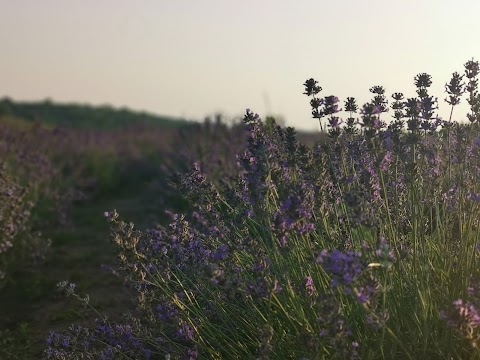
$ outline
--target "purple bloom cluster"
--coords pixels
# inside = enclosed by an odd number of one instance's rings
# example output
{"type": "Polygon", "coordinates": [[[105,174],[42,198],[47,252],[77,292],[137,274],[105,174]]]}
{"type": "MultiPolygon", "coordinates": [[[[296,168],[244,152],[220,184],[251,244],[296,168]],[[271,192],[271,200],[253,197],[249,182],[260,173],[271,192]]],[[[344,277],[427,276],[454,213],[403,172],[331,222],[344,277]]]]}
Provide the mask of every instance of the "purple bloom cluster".
{"type": "Polygon", "coordinates": [[[112,360],[122,358],[131,358],[147,360],[152,358],[153,353],[142,341],[133,334],[130,325],[114,325],[101,321],[97,321],[97,326],[93,329],[89,329],[78,326],[70,326],[68,333],[50,333],[46,340],[47,348],[44,352],[44,359],[57,359],[74,358],[86,352],[97,359],[108,360],[112,360]]]}
{"type": "Polygon", "coordinates": [[[455,299],[449,309],[440,311],[440,316],[448,325],[450,327],[454,329],[466,339],[470,342],[473,347],[476,348],[480,340],[480,288],[478,285],[478,280],[472,279],[473,285],[467,289],[467,299],[455,299]]]}
{"type": "Polygon", "coordinates": [[[350,286],[362,272],[365,266],[362,262],[362,254],[359,252],[349,251],[345,253],[335,249],[331,253],[326,250],[322,251],[317,258],[317,261],[322,267],[331,277],[331,281],[330,283],[332,287],[336,287],[342,285],[350,286]]]}
{"type": "Polygon", "coordinates": [[[288,195],[285,200],[281,201],[278,209],[273,216],[273,230],[277,233],[280,240],[280,244],[284,246],[288,243],[287,234],[294,231],[303,234],[310,233],[315,230],[315,225],[312,218],[312,210],[314,206],[314,190],[305,186],[299,191],[300,195],[294,194],[288,195]]]}
{"type": "MultiPolygon", "coordinates": [[[[379,289],[378,281],[372,276],[371,269],[366,263],[366,258],[361,252],[353,251],[342,252],[335,248],[332,252],[325,250],[321,251],[317,258],[317,262],[328,275],[330,279],[330,287],[335,288],[340,287],[345,295],[353,295],[358,302],[369,305],[373,311],[375,308],[375,298],[379,289]]],[[[381,260],[384,255],[381,249],[376,249],[370,258],[375,260],[375,256],[378,256],[377,260],[381,260]]]]}

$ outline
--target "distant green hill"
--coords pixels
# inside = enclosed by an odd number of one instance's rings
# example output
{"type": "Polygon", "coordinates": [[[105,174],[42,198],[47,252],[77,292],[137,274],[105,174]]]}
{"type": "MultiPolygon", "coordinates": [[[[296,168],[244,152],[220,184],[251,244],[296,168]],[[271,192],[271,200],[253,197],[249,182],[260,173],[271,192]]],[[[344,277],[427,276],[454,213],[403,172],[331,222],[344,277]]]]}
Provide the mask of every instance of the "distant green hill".
{"type": "Polygon", "coordinates": [[[182,119],[178,119],[171,117],[156,115],[144,112],[136,111],[124,108],[117,109],[107,105],[95,106],[71,103],[61,104],[55,103],[49,100],[34,102],[20,102],[14,101],[8,98],[2,98],[0,101],[0,116],[10,116],[22,118],[32,121],[36,120],[49,125],[62,127],[79,128],[111,129],[135,126],[155,126],[169,128],[181,127],[193,123],[182,119]]]}

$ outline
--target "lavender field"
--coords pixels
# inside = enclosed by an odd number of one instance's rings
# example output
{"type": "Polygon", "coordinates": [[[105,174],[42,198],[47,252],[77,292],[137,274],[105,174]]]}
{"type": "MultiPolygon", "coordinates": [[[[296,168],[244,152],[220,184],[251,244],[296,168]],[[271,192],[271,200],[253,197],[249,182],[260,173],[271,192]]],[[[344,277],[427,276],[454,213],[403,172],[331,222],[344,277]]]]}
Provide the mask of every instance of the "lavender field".
{"type": "Polygon", "coordinates": [[[478,89],[479,62],[471,60],[445,84],[445,103],[428,93],[433,79],[424,72],[413,77],[417,92],[411,97],[395,91],[390,98],[382,86],[371,87],[371,101],[360,106],[353,97],[324,96],[319,83],[312,78],[304,82],[306,98],[321,132],[306,135],[277,125],[271,116],[264,119],[247,108],[243,122],[229,127],[218,118],[199,124],[185,123],[178,127],[155,127],[151,123],[119,129],[70,128],[10,115],[0,115],[0,359],[325,359],[480,359],[480,96],[478,89]],[[471,108],[469,114],[456,114],[454,106],[466,101],[471,108]],[[449,119],[437,117],[438,105],[451,108],[449,119]]]}

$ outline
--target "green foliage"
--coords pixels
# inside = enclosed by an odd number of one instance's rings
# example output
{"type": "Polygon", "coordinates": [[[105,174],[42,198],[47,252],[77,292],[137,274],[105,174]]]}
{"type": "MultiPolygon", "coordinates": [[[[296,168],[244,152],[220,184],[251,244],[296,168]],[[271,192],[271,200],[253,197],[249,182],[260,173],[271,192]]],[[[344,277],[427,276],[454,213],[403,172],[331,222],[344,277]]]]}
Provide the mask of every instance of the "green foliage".
{"type": "Polygon", "coordinates": [[[96,106],[73,104],[58,104],[48,100],[41,102],[19,102],[13,101],[7,98],[0,99],[0,117],[12,116],[25,119],[32,121],[39,121],[54,126],[73,128],[109,129],[130,127],[133,126],[151,126],[167,128],[177,128],[188,124],[189,122],[183,119],[176,119],[171,117],[154,115],[144,112],[133,111],[125,108],[117,109],[107,105],[100,106],[96,106]]]}
{"type": "Polygon", "coordinates": [[[0,359],[5,360],[23,360],[26,354],[31,343],[31,330],[27,323],[21,323],[13,330],[0,330],[0,359]]]}

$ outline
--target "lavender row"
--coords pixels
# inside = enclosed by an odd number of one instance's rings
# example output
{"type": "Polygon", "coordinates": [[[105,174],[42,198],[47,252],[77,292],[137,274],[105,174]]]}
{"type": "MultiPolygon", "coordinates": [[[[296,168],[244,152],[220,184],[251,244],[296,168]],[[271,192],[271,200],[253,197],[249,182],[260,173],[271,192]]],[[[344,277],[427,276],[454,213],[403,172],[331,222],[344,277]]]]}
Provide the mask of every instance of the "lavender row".
{"type": "MultiPolygon", "coordinates": [[[[362,107],[358,118],[355,99],[347,98],[344,109],[351,115],[344,121],[335,115],[340,111],[336,96],[318,97],[322,89],[313,78],[305,82],[305,94],[311,97],[312,115],[329,134],[329,140],[313,148],[300,144],[293,128],[281,128],[272,121],[262,122],[259,116],[247,110],[244,120],[248,135],[247,147],[237,155],[238,169],[227,177],[210,181],[199,162],[192,171],[177,178],[177,185],[191,205],[184,215],[171,213],[171,224],[144,231],[137,230],[133,224],[122,221],[116,211],[106,212],[105,217],[111,224],[112,240],[118,247],[119,268],[137,292],[136,306],[121,323],[114,323],[100,313],[95,327],[74,326],[64,332],[50,334],[44,356],[48,359],[196,359],[204,358],[287,359],[359,359],[474,358],[480,355],[477,345],[480,335],[479,248],[480,220],[480,97],[477,91],[479,64],[473,60],[465,63],[465,75],[454,73],[451,82],[446,84],[447,102],[453,109],[466,92],[471,110],[468,115],[469,125],[435,117],[438,101],[428,94],[431,77],[423,73],[414,77],[418,96],[405,99],[402,93],[393,93],[393,120],[387,123],[384,117],[389,108],[384,89],[378,86],[372,88],[373,100],[362,107]]],[[[58,288],[88,305],[90,300],[77,294],[74,284],[61,281],[58,288]]]]}

